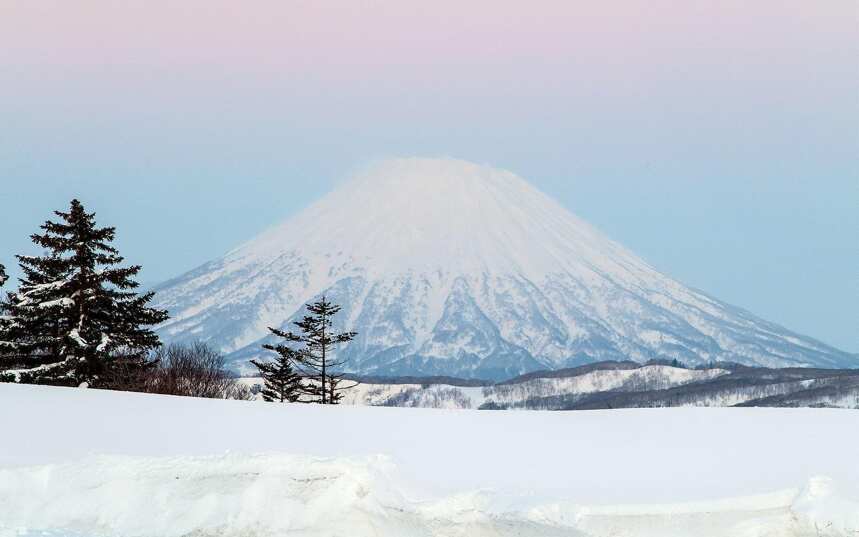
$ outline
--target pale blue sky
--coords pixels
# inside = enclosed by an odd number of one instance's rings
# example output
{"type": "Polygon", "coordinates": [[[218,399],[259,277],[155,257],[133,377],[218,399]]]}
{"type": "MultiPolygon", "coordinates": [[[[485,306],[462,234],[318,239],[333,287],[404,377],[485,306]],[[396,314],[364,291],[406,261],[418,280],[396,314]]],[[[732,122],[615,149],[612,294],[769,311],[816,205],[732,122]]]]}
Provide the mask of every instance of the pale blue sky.
{"type": "Polygon", "coordinates": [[[310,3],[259,2],[238,15],[228,2],[207,3],[206,13],[173,13],[167,1],[134,2],[134,9],[97,0],[72,13],[64,5],[14,1],[0,21],[0,163],[0,262],[11,265],[13,254],[30,251],[27,237],[52,211],[78,196],[104,223],[118,226],[121,249],[130,261],[143,264],[148,284],[172,277],[222,253],[319,197],[342,177],[369,160],[387,156],[451,156],[511,169],[673,277],[761,316],[849,351],[859,351],[859,69],[859,35],[852,1],[812,2],[629,2],[630,14],[592,2],[529,4],[527,16],[514,10],[457,12],[454,2],[440,2],[430,22],[395,12],[349,14],[304,13],[310,3]],[[273,23],[286,7],[290,20],[306,15],[307,27],[284,29],[273,23]]]}

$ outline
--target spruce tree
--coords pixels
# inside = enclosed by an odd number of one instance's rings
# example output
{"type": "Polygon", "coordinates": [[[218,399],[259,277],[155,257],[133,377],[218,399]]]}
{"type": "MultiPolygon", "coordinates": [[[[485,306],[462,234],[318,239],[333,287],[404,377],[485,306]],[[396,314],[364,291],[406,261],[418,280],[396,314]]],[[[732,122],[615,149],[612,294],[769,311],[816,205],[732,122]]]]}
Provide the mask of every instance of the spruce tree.
{"type": "Polygon", "coordinates": [[[324,389],[327,390],[327,404],[339,404],[344,396],[342,392],[357,385],[357,383],[353,383],[350,385],[341,387],[342,382],[343,383],[347,381],[339,375],[329,375],[328,381],[324,389]]]}
{"type": "Polygon", "coordinates": [[[275,330],[271,330],[277,335],[291,342],[303,344],[299,366],[311,382],[305,386],[304,392],[310,396],[312,401],[324,404],[337,404],[342,397],[342,391],[354,387],[356,383],[341,386],[343,379],[342,367],[346,362],[331,355],[336,345],[351,341],[356,336],[355,332],[336,333],[332,331],[332,318],[340,311],[341,307],[330,302],[323,296],[320,300],[306,306],[308,313],[302,320],[292,323],[300,329],[300,334],[275,330]]]}
{"type": "Polygon", "coordinates": [[[33,242],[47,251],[44,256],[17,256],[23,275],[18,291],[10,294],[6,307],[7,317],[0,339],[9,342],[16,367],[13,372],[14,380],[21,382],[63,384],[98,383],[105,375],[109,366],[119,359],[125,364],[146,364],[146,354],[161,343],[150,327],[167,319],[167,312],[149,307],[154,293],[138,294],[135,290],[139,285],[134,279],[142,267],[136,265],[123,267],[123,258],[111,244],[115,237],[115,227],[96,227],[95,213],[87,213],[79,200],[73,200],[68,212],[55,211],[59,222],[47,221],[41,226],[43,233],[31,235],[33,242]]]}
{"type": "Polygon", "coordinates": [[[6,372],[6,380],[21,382],[33,382],[35,374],[51,368],[49,364],[56,363],[60,348],[59,335],[63,324],[61,313],[67,298],[63,297],[62,285],[65,273],[58,259],[52,253],[39,260],[38,267],[31,263],[19,263],[23,272],[18,291],[9,293],[2,307],[4,311],[3,323],[0,327],[0,369],[6,372]]]}
{"type": "MultiPolygon", "coordinates": [[[[257,367],[264,381],[265,386],[261,393],[265,401],[272,402],[298,402],[303,391],[302,378],[296,371],[294,365],[301,362],[302,353],[282,344],[274,345],[265,344],[263,348],[277,353],[276,361],[262,362],[251,360],[252,364],[257,367]]],[[[281,332],[272,328],[268,329],[273,333],[281,337],[281,332]]]]}
{"type": "MultiPolygon", "coordinates": [[[[7,360],[7,358],[13,347],[12,343],[5,340],[11,320],[6,314],[6,301],[0,297],[0,382],[9,382],[15,380],[13,375],[4,373],[4,364],[7,360]]],[[[8,280],[4,265],[0,264],[0,287],[2,287],[8,280]]]]}

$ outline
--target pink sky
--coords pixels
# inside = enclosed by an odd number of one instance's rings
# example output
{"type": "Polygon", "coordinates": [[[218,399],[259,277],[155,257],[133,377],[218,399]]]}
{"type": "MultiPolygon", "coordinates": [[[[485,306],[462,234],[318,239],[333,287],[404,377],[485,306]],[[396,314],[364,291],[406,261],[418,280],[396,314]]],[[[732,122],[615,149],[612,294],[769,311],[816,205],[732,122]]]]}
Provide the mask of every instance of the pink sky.
{"type": "Polygon", "coordinates": [[[856,148],[859,141],[859,32],[856,0],[737,0],[437,1],[0,0],[0,178],[5,220],[0,220],[0,244],[21,252],[41,215],[78,195],[118,215],[116,222],[145,254],[140,260],[155,280],[167,278],[223,252],[320,195],[332,181],[366,159],[396,155],[452,156],[512,169],[671,275],[787,326],[856,351],[856,148]],[[210,219],[213,210],[240,214],[236,219],[210,219]],[[173,232],[177,223],[186,226],[190,241],[173,232]],[[146,217],[155,210],[165,218],[154,225],[146,217]]]}
{"type": "Polygon", "coordinates": [[[312,92],[330,85],[341,85],[354,92],[401,91],[405,88],[456,93],[484,91],[489,85],[513,85],[508,91],[564,94],[570,84],[591,84],[593,88],[631,83],[648,87],[680,74],[716,80],[764,77],[775,84],[774,72],[788,83],[809,60],[839,66],[839,55],[854,36],[855,17],[843,17],[856,8],[846,1],[718,1],[662,0],[615,2],[544,2],[436,1],[432,2],[288,1],[241,2],[217,0],[75,1],[7,0],[2,8],[2,58],[4,66],[17,66],[25,76],[93,77],[119,83],[126,77],[184,76],[190,84],[198,77],[214,77],[225,72],[277,85],[301,84],[290,91],[312,92]]]}

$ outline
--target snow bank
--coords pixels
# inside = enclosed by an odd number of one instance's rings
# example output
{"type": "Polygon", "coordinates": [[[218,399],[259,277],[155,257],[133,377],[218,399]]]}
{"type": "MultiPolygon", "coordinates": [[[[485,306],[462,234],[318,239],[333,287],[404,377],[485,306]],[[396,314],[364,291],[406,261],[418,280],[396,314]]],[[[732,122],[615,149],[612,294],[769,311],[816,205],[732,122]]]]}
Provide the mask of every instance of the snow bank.
{"type": "Polygon", "coordinates": [[[8,537],[23,529],[72,531],[85,536],[131,537],[195,535],[264,537],[270,535],[329,536],[633,535],[637,536],[852,535],[859,529],[859,468],[855,456],[859,438],[859,412],[825,409],[724,409],[698,408],[578,412],[489,412],[360,407],[326,407],[207,400],[87,390],[0,384],[0,416],[5,434],[0,450],[0,536],[8,537]]]}
{"type": "Polygon", "coordinates": [[[274,537],[287,534],[306,537],[339,536],[500,536],[504,535],[601,536],[785,536],[849,536],[859,529],[859,503],[836,496],[831,481],[822,477],[812,480],[804,491],[788,490],[773,494],[686,504],[615,506],[583,506],[567,503],[535,503],[533,499],[500,496],[485,490],[426,500],[408,498],[391,462],[384,457],[327,459],[290,455],[229,455],[210,457],[92,457],[73,463],[0,470],[0,537],[60,529],[84,535],[180,537],[190,535],[274,537]]]}
{"type": "Polygon", "coordinates": [[[215,457],[93,457],[74,463],[0,470],[0,535],[13,535],[20,529],[60,528],[84,534],[93,533],[118,536],[247,535],[280,535],[288,531],[300,535],[345,534],[369,535],[380,522],[395,535],[412,535],[404,521],[392,519],[392,508],[404,504],[401,494],[389,485],[388,466],[383,459],[320,459],[304,456],[275,455],[265,456],[228,455],[215,457]]]}

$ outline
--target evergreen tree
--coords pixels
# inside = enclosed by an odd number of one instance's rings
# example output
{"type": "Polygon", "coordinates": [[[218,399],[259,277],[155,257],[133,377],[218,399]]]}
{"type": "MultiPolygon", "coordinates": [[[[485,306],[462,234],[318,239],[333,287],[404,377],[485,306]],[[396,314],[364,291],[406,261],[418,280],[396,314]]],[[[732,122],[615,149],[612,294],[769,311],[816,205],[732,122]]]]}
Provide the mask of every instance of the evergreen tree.
{"type": "Polygon", "coordinates": [[[24,275],[20,280],[19,290],[15,293],[9,292],[2,307],[4,311],[3,323],[0,327],[0,369],[7,372],[5,380],[32,382],[34,374],[50,368],[50,364],[57,361],[54,357],[59,355],[60,344],[58,335],[62,329],[61,311],[66,302],[62,295],[61,284],[65,274],[58,259],[54,255],[50,254],[40,261],[39,269],[20,262],[24,275]]]}
{"type": "Polygon", "coordinates": [[[343,397],[342,391],[353,387],[358,384],[353,382],[350,386],[340,387],[341,383],[343,383],[345,379],[337,375],[329,375],[328,381],[324,389],[327,391],[328,404],[339,404],[343,397]]]}
{"type": "MultiPolygon", "coordinates": [[[[261,393],[265,401],[272,402],[298,402],[303,391],[302,378],[296,371],[294,365],[300,363],[302,357],[302,353],[282,344],[276,345],[265,344],[263,348],[277,353],[278,357],[273,362],[259,362],[251,359],[252,364],[257,367],[264,381],[265,386],[261,393]]],[[[283,334],[274,328],[268,329],[276,335],[283,334]]]]}
{"type": "MultiPolygon", "coordinates": [[[[11,319],[6,316],[6,301],[0,297],[0,382],[9,382],[15,380],[13,375],[4,373],[4,364],[7,360],[7,357],[12,348],[12,343],[5,340],[6,335],[11,319]]],[[[4,266],[0,263],[0,288],[9,280],[4,266]]]]}
{"type": "Polygon", "coordinates": [[[125,366],[133,364],[145,365],[147,352],[161,344],[150,327],[167,319],[167,312],[148,307],[154,293],[138,294],[135,290],[139,285],[133,278],[140,272],[141,266],[121,267],[124,260],[110,243],[115,239],[115,227],[96,227],[95,213],[87,213],[79,200],[72,200],[69,212],[56,211],[59,222],[46,221],[41,227],[43,233],[31,235],[33,242],[47,251],[44,256],[17,256],[23,275],[18,291],[10,294],[6,305],[7,319],[0,336],[11,349],[15,380],[21,382],[66,384],[97,383],[103,378],[109,366],[119,359],[125,366]]]}
{"type": "Polygon", "coordinates": [[[340,386],[343,379],[342,367],[346,361],[336,359],[331,353],[337,345],[351,341],[356,336],[355,332],[332,333],[332,318],[340,311],[341,307],[330,302],[323,296],[320,300],[306,306],[308,313],[302,320],[294,323],[300,330],[300,334],[275,330],[271,331],[290,342],[301,343],[304,347],[300,350],[301,358],[297,364],[311,382],[305,385],[304,392],[311,397],[312,401],[324,404],[337,404],[342,397],[342,391],[357,385],[340,386]]]}

